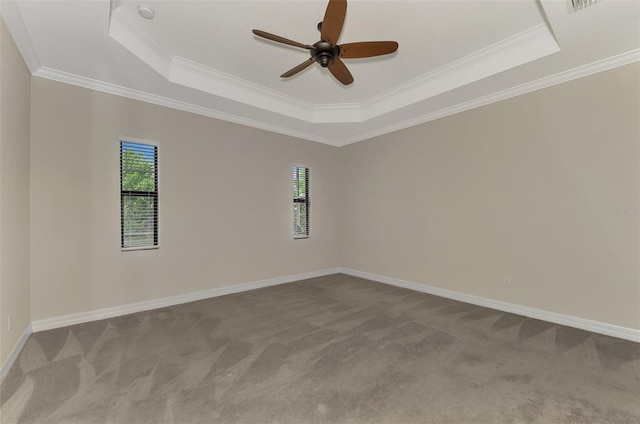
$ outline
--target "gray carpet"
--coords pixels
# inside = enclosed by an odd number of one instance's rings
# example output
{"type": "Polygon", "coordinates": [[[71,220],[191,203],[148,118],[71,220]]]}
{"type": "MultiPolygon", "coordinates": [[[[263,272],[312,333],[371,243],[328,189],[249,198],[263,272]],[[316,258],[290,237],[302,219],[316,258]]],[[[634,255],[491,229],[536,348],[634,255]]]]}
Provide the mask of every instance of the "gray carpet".
{"type": "Polygon", "coordinates": [[[1,388],[2,423],[185,423],[640,423],[640,348],[639,344],[339,274],[33,334],[1,388]]]}

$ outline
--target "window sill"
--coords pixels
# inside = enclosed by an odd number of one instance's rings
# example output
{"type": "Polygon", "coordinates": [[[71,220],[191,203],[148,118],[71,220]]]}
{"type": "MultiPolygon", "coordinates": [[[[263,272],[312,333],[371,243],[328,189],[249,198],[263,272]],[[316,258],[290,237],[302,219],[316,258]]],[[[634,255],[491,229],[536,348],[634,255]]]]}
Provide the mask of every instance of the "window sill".
{"type": "Polygon", "coordinates": [[[140,247],[135,247],[121,248],[121,252],[139,251],[146,250],[158,250],[159,248],[159,246],[142,246],[140,247]]]}
{"type": "Polygon", "coordinates": [[[310,236],[294,236],[294,240],[306,239],[310,238],[310,236]]]}

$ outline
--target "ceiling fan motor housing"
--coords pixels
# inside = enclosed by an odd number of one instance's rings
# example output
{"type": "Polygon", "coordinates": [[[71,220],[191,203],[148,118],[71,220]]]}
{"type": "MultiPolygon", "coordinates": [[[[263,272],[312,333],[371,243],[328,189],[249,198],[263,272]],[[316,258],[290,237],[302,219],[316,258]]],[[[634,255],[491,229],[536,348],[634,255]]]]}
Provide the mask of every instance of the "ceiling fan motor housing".
{"type": "Polygon", "coordinates": [[[313,59],[319,64],[323,67],[328,67],[334,62],[335,58],[339,56],[340,52],[340,49],[337,45],[332,47],[331,43],[324,41],[319,41],[313,45],[313,47],[310,52],[313,59]]]}

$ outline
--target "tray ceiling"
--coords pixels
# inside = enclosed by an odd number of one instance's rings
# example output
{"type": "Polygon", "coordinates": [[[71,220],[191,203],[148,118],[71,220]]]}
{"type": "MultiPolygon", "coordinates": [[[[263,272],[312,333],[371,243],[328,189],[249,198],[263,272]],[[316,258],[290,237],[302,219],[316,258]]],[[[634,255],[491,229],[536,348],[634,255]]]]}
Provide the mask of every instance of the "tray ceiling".
{"type": "Polygon", "coordinates": [[[349,86],[342,86],[324,69],[314,65],[290,79],[281,79],[278,75],[309,58],[308,51],[263,40],[250,32],[256,28],[311,45],[320,39],[316,26],[323,16],[327,1],[111,1],[23,1],[3,0],[1,12],[33,74],[40,76],[328,144],[343,145],[596,72],[640,60],[640,7],[637,1],[604,0],[572,14],[566,1],[507,0],[503,1],[350,1],[340,43],[375,40],[396,40],[401,47],[393,55],[345,61],[356,81],[349,86]],[[141,4],[155,11],[154,19],[144,19],[137,11],[141,4]]]}

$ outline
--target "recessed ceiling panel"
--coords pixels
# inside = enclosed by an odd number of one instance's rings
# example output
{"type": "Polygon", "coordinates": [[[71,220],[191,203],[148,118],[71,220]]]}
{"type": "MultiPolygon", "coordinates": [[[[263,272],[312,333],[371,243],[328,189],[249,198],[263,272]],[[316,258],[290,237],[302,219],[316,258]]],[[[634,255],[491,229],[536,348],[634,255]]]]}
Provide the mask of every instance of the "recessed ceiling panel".
{"type": "Polygon", "coordinates": [[[140,3],[127,0],[117,4],[112,13],[109,35],[171,82],[311,122],[362,122],[380,115],[556,52],[559,48],[534,1],[502,2],[350,2],[339,44],[362,41],[397,41],[401,47],[394,54],[364,59],[344,59],[357,81],[346,86],[336,81],[330,73],[315,63],[291,78],[277,77],[285,70],[309,60],[309,50],[270,41],[252,34],[251,30],[268,27],[267,32],[278,33],[277,26],[284,28],[277,34],[309,46],[320,40],[318,25],[308,23],[322,18],[327,2],[304,1],[290,2],[193,2],[157,1],[146,3],[143,10],[154,19],[139,13],[140,3]],[[480,35],[463,38],[461,28],[480,35]],[[290,56],[295,62],[286,62],[290,56]]]}
{"type": "Polygon", "coordinates": [[[280,133],[335,145],[343,145],[640,60],[640,3],[636,0],[603,0],[572,14],[564,0],[502,0],[390,1],[350,0],[340,43],[375,40],[396,40],[400,46],[395,54],[369,59],[345,60],[356,81],[345,88],[317,64],[284,81],[279,75],[308,58],[304,50],[277,44],[251,34],[256,28],[307,44],[319,40],[318,23],[323,17],[327,2],[302,0],[283,1],[79,0],[2,0],[1,13],[31,71],[38,76],[280,133]],[[145,19],[138,14],[140,4],[153,10],[153,19],[145,19]]]}
{"type": "Polygon", "coordinates": [[[233,76],[315,104],[359,103],[486,47],[504,40],[545,22],[536,1],[350,1],[340,43],[375,40],[394,40],[400,43],[399,51],[392,55],[368,59],[345,60],[356,81],[346,88],[334,81],[327,70],[314,65],[291,79],[282,79],[278,75],[309,58],[308,51],[271,42],[252,35],[251,30],[256,28],[307,44],[319,41],[320,35],[316,27],[323,17],[327,1],[145,1],[156,12],[154,20],[143,19],[136,14],[139,2],[126,0],[121,6],[130,16],[132,22],[170,56],[177,56],[233,76]]]}

